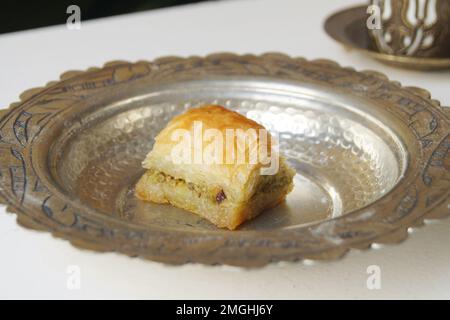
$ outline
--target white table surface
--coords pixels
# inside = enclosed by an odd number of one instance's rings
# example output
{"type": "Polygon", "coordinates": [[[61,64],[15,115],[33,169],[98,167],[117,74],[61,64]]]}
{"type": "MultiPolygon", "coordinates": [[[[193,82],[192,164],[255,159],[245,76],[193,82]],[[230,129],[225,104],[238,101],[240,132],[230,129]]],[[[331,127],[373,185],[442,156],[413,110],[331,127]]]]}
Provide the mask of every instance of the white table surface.
{"type": "MultiPolygon", "coordinates": [[[[274,265],[254,270],[245,270],[228,267],[209,267],[198,265],[175,267],[111,253],[95,253],[74,248],[66,241],[52,238],[49,234],[26,230],[16,225],[14,215],[5,213],[5,208],[0,206],[0,298],[103,298],[198,299],[283,299],[338,298],[350,299],[383,298],[450,298],[450,219],[435,222],[414,231],[407,241],[401,244],[363,252],[352,252],[344,259],[336,262],[305,265],[301,263],[274,265]],[[369,290],[366,285],[367,275],[366,270],[369,265],[378,265],[381,269],[381,290],[369,290]],[[67,285],[67,268],[71,265],[79,266],[81,273],[81,286],[79,290],[68,290],[67,285]]],[[[324,17],[338,9],[357,4],[357,0],[310,1],[306,0],[230,0],[217,2],[210,2],[83,22],[81,30],[68,30],[65,25],[9,34],[0,36],[0,107],[17,100],[20,93],[30,87],[41,86],[50,80],[56,79],[63,71],[101,65],[106,61],[119,59],[133,61],[167,55],[203,55],[213,52],[262,53],[268,51],[279,51],[295,56],[304,56],[308,58],[331,58],[344,65],[350,65],[360,69],[374,69],[388,74],[391,79],[398,80],[405,84],[427,88],[433,97],[450,106],[450,72],[424,73],[390,68],[354,52],[347,52],[325,35],[322,26],[324,17]]]]}

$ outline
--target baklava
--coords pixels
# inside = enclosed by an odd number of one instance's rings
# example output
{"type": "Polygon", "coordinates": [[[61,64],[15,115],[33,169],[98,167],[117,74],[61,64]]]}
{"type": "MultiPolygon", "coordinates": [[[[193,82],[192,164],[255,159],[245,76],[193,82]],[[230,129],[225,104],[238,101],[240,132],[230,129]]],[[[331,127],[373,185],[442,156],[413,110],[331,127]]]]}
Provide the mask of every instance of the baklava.
{"type": "Polygon", "coordinates": [[[292,189],[295,172],[279,154],[272,136],[259,124],[238,113],[219,106],[209,105],[189,110],[173,118],[157,136],[153,148],[142,163],[146,171],[137,184],[135,194],[139,199],[156,203],[173,205],[196,214],[210,221],[218,227],[233,230],[245,221],[253,218],[263,211],[281,203],[292,189]]]}

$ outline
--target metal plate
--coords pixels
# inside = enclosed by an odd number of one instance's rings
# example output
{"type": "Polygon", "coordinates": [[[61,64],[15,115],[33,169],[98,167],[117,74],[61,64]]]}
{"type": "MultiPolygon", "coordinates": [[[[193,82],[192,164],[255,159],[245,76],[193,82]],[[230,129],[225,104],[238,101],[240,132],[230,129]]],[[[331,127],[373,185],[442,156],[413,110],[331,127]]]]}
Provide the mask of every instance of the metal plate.
{"type": "MultiPolygon", "coordinates": [[[[327,18],[324,25],[325,30],[329,36],[338,42],[349,48],[358,50],[362,53],[366,54],[382,62],[396,67],[419,70],[441,70],[450,68],[450,51],[445,56],[435,57],[426,57],[404,56],[387,54],[379,52],[374,49],[369,35],[367,31],[366,23],[368,16],[366,12],[368,6],[359,6],[353,8],[345,9],[334,14],[327,18]]],[[[441,50],[448,51],[447,47],[441,50]]]]}
{"type": "Polygon", "coordinates": [[[341,256],[351,248],[369,248],[373,242],[398,242],[406,237],[408,227],[421,225],[425,218],[437,218],[448,214],[450,177],[448,152],[450,145],[448,116],[425,90],[402,87],[376,72],[357,72],[326,60],[308,61],[275,53],[260,56],[224,54],[185,58],[169,57],[150,62],[115,62],[83,72],[70,72],[45,87],[28,91],[0,117],[0,198],[18,217],[18,223],[30,228],[49,231],[81,247],[103,251],[117,251],[130,255],[176,264],[192,262],[246,266],[260,266],[273,261],[308,259],[333,259],[341,256]],[[280,136],[280,148],[296,169],[295,188],[284,204],[243,225],[236,231],[221,230],[195,215],[173,207],[141,202],[133,196],[134,184],[143,172],[140,163],[152,146],[153,138],[175,114],[206,103],[221,104],[259,122],[280,136]]]}

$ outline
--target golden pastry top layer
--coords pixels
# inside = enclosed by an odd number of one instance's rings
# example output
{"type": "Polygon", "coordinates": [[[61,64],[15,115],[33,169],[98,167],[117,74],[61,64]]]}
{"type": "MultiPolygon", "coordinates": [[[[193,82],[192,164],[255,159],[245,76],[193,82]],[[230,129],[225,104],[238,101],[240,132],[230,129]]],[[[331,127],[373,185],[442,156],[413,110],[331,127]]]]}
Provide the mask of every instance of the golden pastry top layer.
{"type": "Polygon", "coordinates": [[[209,128],[214,128],[219,130],[224,133],[226,129],[235,129],[239,128],[245,130],[251,128],[256,130],[261,129],[265,129],[263,126],[252,120],[247,118],[239,113],[230,110],[220,105],[208,105],[197,108],[190,109],[184,113],[175,117],[171,120],[163,131],[156,137],[156,141],[170,140],[170,136],[173,130],[178,129],[184,129],[191,130],[194,122],[195,121],[202,121],[204,129],[209,128]]]}
{"type": "Polygon", "coordinates": [[[173,118],[155,139],[153,149],[147,156],[143,163],[143,168],[154,169],[195,184],[212,185],[223,189],[229,199],[239,202],[247,200],[253,193],[260,174],[261,163],[259,158],[256,162],[250,156],[250,152],[257,152],[259,147],[266,149],[268,157],[275,154],[270,153],[271,137],[266,131],[267,139],[260,140],[258,134],[255,140],[249,139],[239,143],[236,137],[236,128],[246,132],[250,129],[259,134],[260,130],[265,131],[264,127],[240,114],[229,110],[221,106],[210,105],[192,109],[173,118]],[[200,151],[203,155],[210,154],[217,155],[217,139],[208,139],[206,132],[213,128],[213,132],[222,136],[222,155],[214,159],[221,159],[223,161],[207,162],[203,159],[199,162],[195,155],[200,151]],[[180,149],[189,150],[188,143],[191,148],[190,161],[185,161],[181,163],[179,159],[174,162],[174,154],[180,154],[180,149]],[[245,156],[244,161],[237,159],[237,153],[244,151],[245,156]],[[227,134],[230,130],[235,134],[230,143],[227,134]],[[200,135],[202,141],[201,145],[196,144],[200,135]]]}

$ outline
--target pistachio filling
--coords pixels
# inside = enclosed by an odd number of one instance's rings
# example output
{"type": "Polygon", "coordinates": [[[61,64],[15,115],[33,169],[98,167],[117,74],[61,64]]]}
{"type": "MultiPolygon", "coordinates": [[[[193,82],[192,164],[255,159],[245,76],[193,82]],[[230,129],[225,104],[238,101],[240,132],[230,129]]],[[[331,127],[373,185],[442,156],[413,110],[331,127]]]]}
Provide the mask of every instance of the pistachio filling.
{"type": "Polygon", "coordinates": [[[158,183],[163,183],[168,185],[172,187],[179,187],[184,186],[191,191],[196,194],[197,197],[207,197],[210,201],[215,202],[219,204],[226,200],[226,195],[223,190],[219,190],[219,192],[212,190],[205,185],[200,185],[187,182],[184,179],[176,178],[163,172],[151,169],[149,169],[148,172],[150,179],[158,183]]]}
{"type": "MultiPolygon", "coordinates": [[[[148,169],[148,175],[151,180],[157,183],[163,183],[172,187],[185,187],[197,195],[197,197],[205,197],[217,204],[221,204],[227,200],[227,196],[223,189],[216,190],[217,188],[212,189],[205,185],[201,185],[187,182],[184,179],[176,178],[163,172],[152,169],[148,169]]],[[[260,193],[268,193],[273,192],[280,188],[284,187],[290,183],[290,178],[283,174],[278,174],[275,176],[262,176],[257,188],[253,196],[260,193]]]]}

